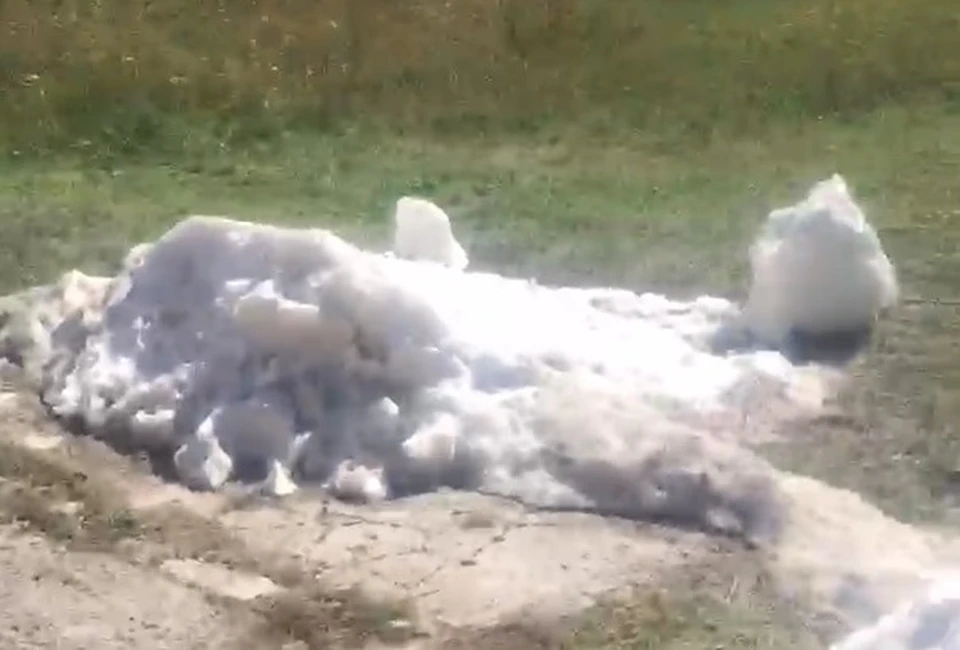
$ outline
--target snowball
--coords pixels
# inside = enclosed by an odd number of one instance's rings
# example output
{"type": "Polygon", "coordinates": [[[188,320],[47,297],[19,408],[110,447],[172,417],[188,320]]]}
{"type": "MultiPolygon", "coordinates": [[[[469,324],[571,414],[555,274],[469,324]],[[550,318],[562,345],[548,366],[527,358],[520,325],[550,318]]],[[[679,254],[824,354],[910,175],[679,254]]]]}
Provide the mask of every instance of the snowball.
{"type": "Polygon", "coordinates": [[[831,650],[955,650],[960,647],[960,581],[954,576],[940,579],[931,584],[926,591],[913,601],[905,604],[873,624],[855,632],[842,641],[831,646],[831,650]]]}
{"type": "Polygon", "coordinates": [[[401,258],[436,262],[458,270],[463,270],[468,265],[468,258],[465,251],[454,237],[448,215],[439,207],[424,199],[412,197],[402,197],[396,204],[394,218],[395,225],[394,236],[394,253],[401,258]]]}
{"type": "Polygon", "coordinates": [[[894,268],[884,252],[876,233],[852,198],[842,177],[836,175],[813,186],[805,200],[793,206],[772,211],[762,231],[750,250],[752,284],[744,312],[746,322],[755,335],[768,343],[776,345],[784,343],[792,332],[826,334],[855,331],[871,327],[878,313],[894,304],[898,295],[898,285],[894,268]]]}

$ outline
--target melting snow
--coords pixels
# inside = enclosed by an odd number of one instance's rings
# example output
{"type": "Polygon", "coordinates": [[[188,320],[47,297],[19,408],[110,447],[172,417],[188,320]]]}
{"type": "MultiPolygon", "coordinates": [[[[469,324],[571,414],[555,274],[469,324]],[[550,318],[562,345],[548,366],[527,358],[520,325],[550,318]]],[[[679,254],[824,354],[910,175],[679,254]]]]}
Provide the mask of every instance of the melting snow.
{"type": "MultiPolygon", "coordinates": [[[[686,303],[615,288],[547,287],[530,280],[464,270],[468,255],[454,237],[447,214],[427,200],[405,197],[396,203],[394,253],[378,254],[359,249],[326,230],[297,230],[204,216],[188,217],[155,242],[134,247],[114,280],[68,276],[61,291],[75,316],[54,329],[43,397],[59,417],[78,418],[93,431],[130,436],[138,446],[171,448],[181,481],[198,489],[217,489],[233,477],[259,476],[268,491],[287,495],[303,480],[317,481],[342,497],[373,501],[447,486],[493,492],[542,506],[680,519],[688,524],[752,535],[776,532],[779,509],[769,467],[742,444],[743,433],[732,427],[747,395],[789,403],[812,374],[770,350],[716,354],[712,340],[723,328],[742,327],[737,305],[708,295],[686,303]]],[[[874,277],[882,250],[838,176],[815,187],[806,202],[772,213],[761,242],[750,306],[782,325],[806,313],[770,293],[795,279],[797,250],[829,258],[831,275],[802,285],[806,292],[826,292],[815,308],[847,309],[863,283],[835,292],[836,277],[874,277]]],[[[837,322],[866,325],[888,296],[873,292],[837,322]]]]}

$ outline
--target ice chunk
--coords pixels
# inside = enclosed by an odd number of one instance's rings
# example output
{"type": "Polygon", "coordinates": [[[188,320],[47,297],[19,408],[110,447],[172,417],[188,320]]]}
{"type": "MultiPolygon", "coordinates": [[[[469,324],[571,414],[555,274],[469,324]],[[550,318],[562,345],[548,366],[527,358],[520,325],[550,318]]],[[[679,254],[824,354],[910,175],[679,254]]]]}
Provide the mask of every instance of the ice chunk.
{"type": "Polygon", "coordinates": [[[905,604],[893,612],[883,617],[876,623],[855,632],[842,641],[831,646],[831,650],[957,650],[960,646],[960,579],[953,576],[942,578],[931,584],[928,589],[915,600],[905,604]]]}
{"type": "Polygon", "coordinates": [[[345,460],[337,466],[329,483],[326,485],[326,489],[339,498],[369,503],[381,501],[387,498],[388,491],[384,478],[384,471],[382,467],[369,468],[352,460],[345,460]]]}
{"type": "Polygon", "coordinates": [[[894,304],[898,296],[898,285],[894,268],[884,252],[876,232],[853,199],[842,176],[836,175],[814,186],[804,200],[793,206],[772,211],[762,231],[750,249],[752,283],[744,311],[746,323],[753,333],[766,342],[775,345],[783,344],[792,332],[826,334],[857,331],[871,327],[878,313],[894,304]]]}
{"type": "Polygon", "coordinates": [[[297,491],[298,487],[291,477],[290,472],[286,466],[278,460],[272,460],[269,465],[268,475],[262,486],[263,491],[268,495],[280,497],[287,496],[297,491]]]}
{"type": "Polygon", "coordinates": [[[469,264],[466,252],[454,237],[448,215],[440,208],[431,202],[424,199],[413,197],[403,197],[396,203],[394,218],[394,253],[401,258],[436,262],[461,271],[469,264]]]}
{"type": "Polygon", "coordinates": [[[174,455],[174,461],[175,467],[182,482],[189,487],[200,490],[215,490],[224,485],[232,473],[233,467],[232,460],[221,447],[217,439],[208,433],[195,436],[184,442],[174,455]]]}

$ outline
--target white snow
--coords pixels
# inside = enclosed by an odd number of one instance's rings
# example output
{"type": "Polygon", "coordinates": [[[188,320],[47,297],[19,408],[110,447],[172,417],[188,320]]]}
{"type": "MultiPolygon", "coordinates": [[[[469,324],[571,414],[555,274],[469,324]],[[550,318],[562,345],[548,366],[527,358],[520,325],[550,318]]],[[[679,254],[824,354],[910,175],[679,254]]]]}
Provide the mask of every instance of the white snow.
{"type": "Polygon", "coordinates": [[[466,252],[454,236],[448,215],[438,206],[429,201],[414,197],[403,197],[396,203],[394,217],[394,236],[393,253],[402,258],[436,262],[458,270],[464,270],[469,262],[466,252]]]}
{"type": "MultiPolygon", "coordinates": [[[[38,348],[50,358],[44,369],[44,400],[62,417],[77,418],[95,433],[129,436],[137,446],[171,449],[180,480],[196,489],[217,489],[236,475],[259,474],[268,492],[290,494],[302,480],[316,481],[349,498],[379,500],[446,485],[501,493],[538,505],[585,508],[638,516],[678,516],[698,525],[738,529],[775,529],[776,495],[768,466],[748,449],[745,403],[784,404],[817,401],[816,372],[794,367],[777,352],[712,353],[713,336],[742,319],[736,304],[709,295],[687,302],[613,288],[546,287],[533,281],[465,270],[467,255],[455,240],[448,216],[428,200],[405,197],[396,203],[393,255],[365,252],[327,231],[288,229],[205,216],[188,217],[158,240],[133,247],[116,278],[91,278],[75,271],[66,275],[55,293],[60,322],[51,317],[32,330],[53,330],[38,348]]],[[[828,297],[808,307],[822,327],[832,306],[846,312],[832,321],[840,328],[850,324],[850,305],[888,304],[894,293],[877,294],[870,282],[846,282],[842,305],[836,307],[837,274],[856,271],[861,249],[893,270],[841,179],[818,184],[803,203],[773,213],[753,250],[754,285],[746,313],[748,326],[762,332],[799,324],[805,312],[791,301],[828,297]],[[800,260],[820,260],[833,274],[810,274],[800,260]],[[789,301],[772,292],[789,289],[789,301]]]]}
{"type": "Polygon", "coordinates": [[[706,351],[709,334],[737,312],[733,305],[713,297],[685,303],[613,289],[548,288],[534,282],[363,252],[326,231],[299,231],[209,217],[192,217],[170,230],[118,279],[101,318],[49,380],[45,398],[59,416],[78,417],[94,429],[126,431],[142,445],[175,447],[174,462],[183,482],[198,489],[218,489],[244,464],[261,463],[270,491],[291,492],[291,478],[320,481],[348,497],[375,500],[448,484],[507,494],[542,505],[622,510],[642,514],[667,497],[634,496],[636,503],[623,502],[624,495],[581,487],[580,462],[605,463],[620,480],[655,481],[669,475],[679,493],[704,472],[696,457],[724,444],[680,425],[681,415],[700,416],[725,410],[727,393],[745,382],[761,380],[772,386],[790,386],[792,367],[769,352],[718,357],[706,351]],[[563,425],[544,427],[543,422],[573,406],[587,414],[613,394],[621,400],[603,418],[574,433],[583,452],[572,466],[554,467],[570,443],[557,434],[563,425]],[[686,449],[649,473],[642,462],[666,453],[674,444],[686,449]],[[589,391],[599,394],[591,403],[577,404],[589,391]],[[571,403],[556,397],[560,391],[572,391],[571,403]],[[642,412],[645,424],[629,421],[642,412]]]}
{"type": "MultiPolygon", "coordinates": [[[[499,493],[536,505],[683,519],[686,523],[752,535],[774,534],[778,526],[777,492],[768,466],[744,445],[749,427],[729,427],[743,416],[745,394],[765,404],[800,402],[796,395],[811,395],[811,371],[796,368],[777,352],[711,353],[711,337],[741,317],[736,304],[708,295],[686,303],[615,288],[546,287],[533,281],[464,270],[467,261],[444,212],[427,200],[404,197],[396,205],[394,254],[365,252],[325,230],[296,230],[199,215],[184,220],[155,242],[134,247],[114,280],[74,275],[68,285],[108,290],[66,291],[73,303],[90,293],[93,317],[67,318],[53,333],[54,362],[48,365],[44,397],[57,415],[81,419],[91,430],[130,436],[137,445],[171,449],[182,482],[197,489],[217,489],[232,478],[251,471],[269,492],[289,495],[300,481],[316,481],[341,497],[372,501],[448,486],[499,493]]],[[[777,277],[763,287],[787,286],[798,269],[779,261],[787,249],[810,255],[852,254],[822,233],[848,235],[849,227],[805,228],[806,222],[834,224],[862,216],[842,190],[837,176],[795,209],[774,212],[766,231],[784,239],[765,264],[755,264],[758,284],[764,268],[777,277]]],[[[835,277],[814,275],[822,292],[832,291],[835,277]]]]}
{"type": "Polygon", "coordinates": [[[771,211],[762,234],[751,248],[752,287],[743,312],[750,328],[759,338],[775,345],[783,343],[792,330],[814,334],[852,331],[871,326],[878,313],[894,304],[898,296],[898,285],[894,268],[885,254],[875,231],[853,199],[842,176],[834,175],[814,186],[805,200],[791,207],[771,211]]]}

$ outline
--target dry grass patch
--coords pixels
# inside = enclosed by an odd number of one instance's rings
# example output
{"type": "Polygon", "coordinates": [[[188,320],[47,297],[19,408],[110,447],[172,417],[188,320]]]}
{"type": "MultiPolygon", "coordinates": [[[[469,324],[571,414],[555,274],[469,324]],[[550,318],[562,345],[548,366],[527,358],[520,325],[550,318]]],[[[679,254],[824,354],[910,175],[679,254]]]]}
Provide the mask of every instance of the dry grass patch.
{"type": "Polygon", "coordinates": [[[25,449],[20,445],[4,440],[0,442],[0,475],[4,481],[0,486],[0,515],[10,522],[23,524],[55,539],[67,542],[73,547],[88,550],[110,550],[120,541],[141,536],[141,524],[137,517],[131,512],[94,477],[66,460],[55,455],[25,449]]]}
{"type": "Polygon", "coordinates": [[[306,650],[325,650],[337,648],[359,648],[372,641],[389,644],[400,644],[418,637],[418,631],[411,621],[408,608],[395,603],[377,602],[356,590],[328,591],[315,584],[311,584],[289,590],[279,595],[254,600],[253,609],[262,619],[255,629],[256,647],[262,647],[263,640],[276,640],[302,643],[306,650]]]}
{"type": "Polygon", "coordinates": [[[223,143],[274,136],[290,129],[315,130],[358,120],[447,133],[533,129],[559,119],[584,120],[599,129],[646,128],[658,132],[675,130],[704,138],[719,130],[740,129],[779,117],[817,117],[836,113],[853,114],[888,102],[924,95],[955,100],[960,72],[955,4],[950,0],[907,3],[896,0],[746,0],[716,1],[522,0],[382,0],[315,2],[308,0],[201,1],[156,3],[149,0],[7,0],[0,5],[0,124],[0,140],[24,152],[52,147],[122,154],[143,149],[177,151],[205,138],[223,143]],[[188,126],[202,122],[220,126],[214,134],[188,126]]]}

